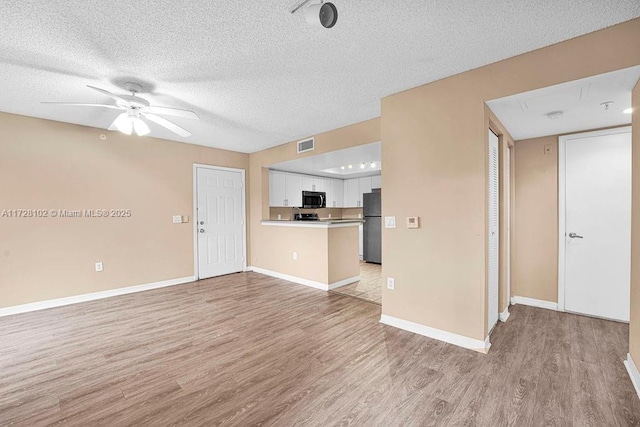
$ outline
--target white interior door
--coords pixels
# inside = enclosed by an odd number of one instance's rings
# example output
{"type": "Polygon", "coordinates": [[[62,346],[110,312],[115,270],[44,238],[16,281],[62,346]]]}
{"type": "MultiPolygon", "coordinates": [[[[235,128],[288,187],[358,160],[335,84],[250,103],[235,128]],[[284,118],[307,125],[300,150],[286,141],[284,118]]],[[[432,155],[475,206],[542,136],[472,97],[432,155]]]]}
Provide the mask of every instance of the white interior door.
{"type": "Polygon", "coordinates": [[[629,321],[630,297],[631,196],[631,128],[620,130],[594,132],[569,136],[561,138],[561,148],[564,152],[564,176],[565,212],[564,233],[560,240],[564,245],[564,310],[600,317],[625,321],[629,321]]]}
{"type": "Polygon", "coordinates": [[[244,271],[245,240],[244,235],[244,178],[242,172],[231,171],[227,170],[196,167],[197,244],[198,276],[202,279],[237,272],[244,271]]]}
{"type": "Polygon", "coordinates": [[[488,330],[491,331],[497,322],[499,315],[498,301],[499,273],[499,138],[491,131],[489,131],[488,172],[488,257],[488,330]]]}

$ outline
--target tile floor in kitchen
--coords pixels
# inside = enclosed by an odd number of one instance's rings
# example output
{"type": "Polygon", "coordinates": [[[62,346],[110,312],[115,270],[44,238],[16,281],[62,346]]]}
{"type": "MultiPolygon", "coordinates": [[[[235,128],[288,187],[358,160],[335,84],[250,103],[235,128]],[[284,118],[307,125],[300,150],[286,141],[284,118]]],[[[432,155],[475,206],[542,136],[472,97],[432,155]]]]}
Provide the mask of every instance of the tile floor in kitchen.
{"type": "Polygon", "coordinates": [[[332,292],[355,297],[379,304],[381,305],[382,277],[381,265],[377,264],[367,263],[363,261],[360,261],[360,270],[361,280],[352,284],[341,287],[334,290],[332,292]]]}

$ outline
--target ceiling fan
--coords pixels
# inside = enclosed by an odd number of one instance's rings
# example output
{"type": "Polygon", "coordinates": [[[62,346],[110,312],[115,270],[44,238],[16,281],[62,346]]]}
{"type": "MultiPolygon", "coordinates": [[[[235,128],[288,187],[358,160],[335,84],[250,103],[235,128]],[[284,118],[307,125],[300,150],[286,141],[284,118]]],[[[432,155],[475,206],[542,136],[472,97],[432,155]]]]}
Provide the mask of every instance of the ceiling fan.
{"type": "Polygon", "coordinates": [[[158,115],[162,115],[192,119],[199,119],[198,115],[192,111],[168,107],[151,106],[149,102],[137,95],[142,89],[141,85],[134,83],[126,83],[125,87],[132,95],[116,95],[106,90],[88,85],[86,86],[110,97],[116,101],[115,105],[111,104],[74,103],[62,102],[43,102],[43,104],[49,104],[75,106],[82,106],[106,108],[120,110],[124,110],[114,121],[108,129],[111,130],[117,130],[130,136],[134,131],[139,137],[147,134],[151,131],[143,118],[153,122],[173,132],[182,137],[188,137],[192,135],[189,131],[158,115]]]}

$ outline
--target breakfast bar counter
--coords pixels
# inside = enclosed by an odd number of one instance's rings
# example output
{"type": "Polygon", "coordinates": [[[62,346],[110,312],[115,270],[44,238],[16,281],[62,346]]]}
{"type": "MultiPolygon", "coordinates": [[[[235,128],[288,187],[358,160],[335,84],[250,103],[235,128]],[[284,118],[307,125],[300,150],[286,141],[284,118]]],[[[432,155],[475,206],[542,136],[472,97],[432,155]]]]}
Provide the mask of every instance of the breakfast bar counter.
{"type": "Polygon", "coordinates": [[[261,221],[263,239],[256,243],[259,247],[257,251],[262,256],[253,260],[251,268],[253,271],[323,290],[331,290],[360,280],[359,251],[359,225],[363,223],[363,219],[329,219],[312,221],[270,220],[261,221]]]}

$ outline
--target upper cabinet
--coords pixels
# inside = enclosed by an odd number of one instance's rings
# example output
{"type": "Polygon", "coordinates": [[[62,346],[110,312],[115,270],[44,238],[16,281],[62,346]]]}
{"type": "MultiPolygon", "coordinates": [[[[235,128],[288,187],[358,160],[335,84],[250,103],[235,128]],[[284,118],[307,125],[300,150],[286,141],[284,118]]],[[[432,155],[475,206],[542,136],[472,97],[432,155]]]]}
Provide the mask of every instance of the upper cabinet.
{"type": "Polygon", "coordinates": [[[337,179],[329,179],[325,182],[327,187],[331,186],[331,191],[327,191],[327,207],[343,207],[344,203],[343,186],[343,180],[337,179]]]}
{"type": "Polygon", "coordinates": [[[381,189],[382,187],[382,179],[381,175],[379,175],[371,177],[372,183],[372,189],[381,189]]]}
{"type": "Polygon", "coordinates": [[[302,207],[303,176],[299,174],[290,173],[286,173],[286,198],[287,202],[286,206],[297,207],[302,207]]]}
{"type": "Polygon", "coordinates": [[[302,175],[270,170],[269,173],[270,180],[269,185],[269,204],[273,207],[298,207],[302,206],[302,198],[303,184],[302,175]]]}
{"type": "Polygon", "coordinates": [[[361,203],[362,196],[359,192],[359,178],[351,179],[344,180],[343,189],[344,187],[344,200],[343,207],[360,207],[361,203]]]}
{"type": "Polygon", "coordinates": [[[381,188],[381,181],[380,176],[357,178],[344,180],[271,170],[269,170],[269,203],[271,207],[302,207],[302,191],[317,191],[326,193],[326,208],[357,207],[362,207],[362,194],[371,192],[373,188],[381,188]]]}
{"type": "Polygon", "coordinates": [[[277,207],[282,207],[287,206],[286,201],[286,174],[285,172],[269,170],[269,202],[270,206],[277,207]]]}

